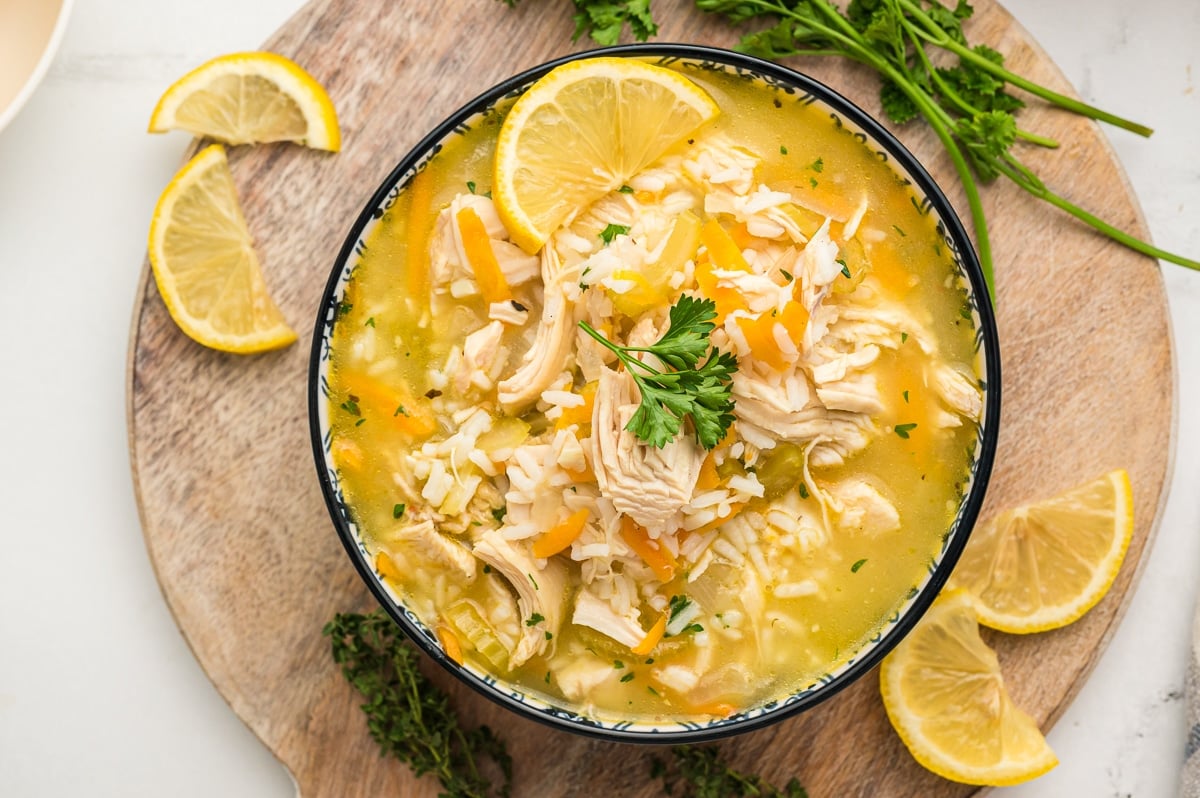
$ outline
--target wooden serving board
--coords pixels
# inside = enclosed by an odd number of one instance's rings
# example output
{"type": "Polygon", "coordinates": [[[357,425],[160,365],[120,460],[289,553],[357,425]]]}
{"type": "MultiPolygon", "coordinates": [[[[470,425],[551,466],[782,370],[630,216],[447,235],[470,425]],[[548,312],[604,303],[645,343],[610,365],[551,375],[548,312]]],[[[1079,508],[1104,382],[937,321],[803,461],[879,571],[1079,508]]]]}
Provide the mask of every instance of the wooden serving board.
{"type": "MultiPolygon", "coordinates": [[[[314,0],[264,45],[305,65],[328,90],[340,112],[345,148],[336,156],[278,144],[231,151],[232,170],[274,294],[302,341],[282,352],[242,358],[205,350],[176,330],[145,267],[133,319],[129,357],[128,425],[134,478],[148,551],[170,609],[203,668],[233,709],[292,773],[302,796],[436,795],[438,785],[377,754],[355,696],[332,662],[321,628],[338,611],[368,610],[374,603],[342,550],[322,502],[309,445],[305,385],[310,340],[322,287],[350,225],[370,194],[423,132],[487,87],[511,74],[589,43],[572,43],[571,3],[527,0],[512,11],[494,0],[430,3],[413,0],[314,0]]],[[[1153,534],[1171,466],[1175,380],[1164,288],[1157,263],[1123,249],[1004,183],[984,191],[995,253],[1003,374],[1003,420],[997,461],[985,513],[1062,489],[1116,467],[1127,468],[1133,479],[1137,524],[1125,564],[1108,596],[1082,620],[1061,631],[1025,637],[990,634],[1015,701],[1047,728],[1058,718],[1084,681],[1123,613],[1153,534]]],[[[872,675],[804,715],[720,745],[733,764],[781,783],[796,775],[814,796],[967,796],[977,790],[932,776],[914,763],[890,728],[872,675]]],[[[649,777],[649,757],[662,751],[585,740],[511,715],[430,666],[466,721],[502,730],[515,760],[516,796],[660,796],[660,785],[649,777]]],[[[1146,225],[1114,154],[1094,124],[1035,104],[1022,114],[1023,126],[1065,142],[1058,152],[1024,149],[1021,154],[1053,187],[1123,228],[1145,238],[1146,225]]],[[[1071,92],[1061,73],[997,3],[978,0],[969,35],[1006,53],[1011,66],[1044,84],[1071,92]]],[[[661,40],[733,46],[735,34],[684,0],[655,0],[661,40]]],[[[845,62],[809,58],[791,61],[874,113],[879,113],[875,75],[845,62]]],[[[930,131],[915,123],[897,132],[941,183],[965,217],[966,206],[948,160],[930,131]]]]}

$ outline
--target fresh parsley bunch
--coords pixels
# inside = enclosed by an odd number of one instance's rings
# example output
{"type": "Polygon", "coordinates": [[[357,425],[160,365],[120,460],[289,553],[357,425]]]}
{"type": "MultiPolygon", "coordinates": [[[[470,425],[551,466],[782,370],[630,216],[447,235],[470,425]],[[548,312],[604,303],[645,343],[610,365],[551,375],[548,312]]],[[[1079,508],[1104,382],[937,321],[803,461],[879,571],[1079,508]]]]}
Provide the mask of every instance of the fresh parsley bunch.
{"type": "MultiPolygon", "coordinates": [[[[990,290],[994,291],[992,252],[978,185],[1004,176],[1033,196],[1051,204],[1134,251],[1200,271],[1200,262],[1155,247],[1130,235],[1055,193],[1011,151],[1016,140],[1057,148],[1058,142],[1019,128],[1014,114],[1024,103],[1006,90],[1010,85],[1065,109],[1149,137],[1149,128],[1051,90],[1006,69],[1002,54],[986,45],[970,46],[961,25],[974,14],[969,0],[958,0],[952,9],[938,0],[850,0],[844,10],[830,0],[695,0],[699,10],[720,15],[734,25],[762,19],[769,26],[743,36],[737,49],[769,60],[798,55],[845,57],[873,68],[881,78],[881,101],[886,114],[899,125],[922,116],[942,142],[962,182],[974,225],[979,256],[990,290]],[[935,66],[932,51],[942,50],[958,60],[953,66],[935,66]]],[[[620,3],[573,0],[576,8],[576,38],[586,31],[600,44],[614,44],[627,21],[635,38],[645,41],[657,32],[647,1],[620,3]]]]}
{"type": "Polygon", "coordinates": [[[738,366],[736,356],[709,347],[717,308],[712,300],[682,295],[669,312],[669,327],[657,342],[648,347],[627,347],[614,344],[585,321],[579,321],[580,328],[614,353],[635,381],[641,393],[641,403],[625,428],[653,447],[661,448],[678,436],[684,418],[690,418],[698,441],[706,449],[712,449],[722,440],[734,418],[731,379],[738,366]],[[639,359],[635,353],[649,353],[671,370],[661,370],[639,359]]]}

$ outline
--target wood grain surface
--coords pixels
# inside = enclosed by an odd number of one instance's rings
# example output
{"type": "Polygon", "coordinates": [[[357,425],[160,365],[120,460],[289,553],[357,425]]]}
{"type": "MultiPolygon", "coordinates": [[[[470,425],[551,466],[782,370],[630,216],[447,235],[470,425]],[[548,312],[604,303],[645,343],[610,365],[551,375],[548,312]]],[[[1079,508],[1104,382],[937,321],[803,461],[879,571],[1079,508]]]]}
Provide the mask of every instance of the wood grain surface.
{"type": "MultiPolygon", "coordinates": [[[[314,0],[263,46],[301,62],[329,90],[341,117],[345,147],[333,155],[280,145],[233,149],[229,158],[270,288],[303,342],[281,352],[243,358],[205,350],[176,330],[145,267],[131,329],[127,432],[147,549],[170,609],[199,662],[232,708],[292,773],[302,796],[435,796],[438,785],[377,754],[354,695],[334,666],[320,628],[337,612],[369,609],[373,602],[341,548],[322,502],[310,451],[305,396],[308,347],[324,282],[350,225],[370,194],[423,132],[492,84],[524,68],[589,44],[572,42],[571,4],[558,0],[526,0],[514,11],[493,0],[314,0]]],[[[1135,488],[1136,528],[1124,567],[1107,597],[1083,619],[1062,631],[1024,637],[990,634],[1015,701],[1048,729],[1075,695],[1119,621],[1154,531],[1171,465],[1175,380],[1164,288],[1157,263],[1118,247],[1005,183],[984,191],[995,253],[1003,375],[1003,421],[996,467],[984,513],[1056,491],[1116,467],[1128,468],[1135,488]]],[[[814,797],[967,796],[978,790],[930,775],[915,764],[887,724],[874,673],[829,701],[794,719],[720,745],[735,764],[780,783],[796,775],[814,797]]],[[[662,751],[583,739],[514,717],[430,666],[468,723],[485,722],[505,735],[516,762],[516,796],[660,796],[660,785],[649,778],[649,757],[662,751]]],[[[1147,227],[1115,157],[1097,125],[1034,103],[1022,114],[1023,126],[1061,140],[1062,150],[1021,152],[1050,185],[1119,226],[1145,238],[1147,227]]],[[[999,5],[979,0],[967,34],[1008,54],[1010,67],[1070,93],[1059,70],[999,5]]],[[[654,0],[662,40],[732,46],[736,34],[682,0],[654,0]]],[[[874,74],[844,62],[809,58],[790,61],[874,113],[879,112],[874,74]]],[[[966,206],[948,160],[930,131],[916,124],[896,130],[965,214],[966,206]]]]}

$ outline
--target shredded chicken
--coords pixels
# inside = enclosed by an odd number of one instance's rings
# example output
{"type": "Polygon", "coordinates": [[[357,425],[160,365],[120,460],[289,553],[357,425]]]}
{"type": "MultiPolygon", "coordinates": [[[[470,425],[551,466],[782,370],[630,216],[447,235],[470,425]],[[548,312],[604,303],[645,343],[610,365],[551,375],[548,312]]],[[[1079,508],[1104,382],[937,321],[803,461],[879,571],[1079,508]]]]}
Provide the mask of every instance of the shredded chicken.
{"type": "Polygon", "coordinates": [[[830,485],[827,490],[831,505],[835,512],[838,525],[842,530],[860,532],[873,536],[890,532],[900,529],[900,516],[894,505],[864,478],[852,477],[830,485]]]}
{"type": "Polygon", "coordinates": [[[427,559],[453,571],[468,585],[476,579],[476,563],[469,550],[461,544],[439,533],[429,518],[401,524],[387,536],[389,540],[401,543],[411,548],[427,559]]]}
{"type": "Polygon", "coordinates": [[[638,405],[636,384],[627,373],[605,369],[601,375],[593,409],[592,428],[592,460],[601,494],[612,500],[614,507],[651,531],[660,530],[682,507],[690,502],[704,455],[693,436],[681,435],[660,449],[646,445],[625,428],[638,405]]]}
{"type": "Polygon", "coordinates": [[[462,350],[462,356],[454,378],[456,391],[463,394],[472,386],[484,391],[488,390],[493,386],[490,374],[496,366],[502,351],[500,343],[504,330],[504,324],[500,321],[491,321],[488,325],[466,336],[462,350]]]}
{"type": "Polygon", "coordinates": [[[576,597],[572,623],[589,627],[628,647],[632,648],[640,643],[646,634],[639,623],[637,607],[631,607],[623,614],[618,614],[609,602],[597,597],[588,589],[580,589],[576,597]]]}
{"type": "Polygon", "coordinates": [[[498,394],[501,405],[507,413],[514,416],[529,406],[550,386],[563,370],[571,351],[571,345],[575,336],[575,306],[567,297],[564,287],[577,277],[574,270],[564,268],[554,247],[546,246],[542,248],[541,269],[544,286],[544,302],[541,319],[534,342],[523,358],[521,365],[515,373],[498,384],[498,394]]]}
{"type": "Polygon", "coordinates": [[[546,561],[545,567],[539,568],[535,559],[523,544],[515,544],[505,539],[499,530],[488,530],[480,535],[473,549],[474,555],[500,573],[510,582],[517,594],[521,617],[525,619],[520,640],[510,657],[510,667],[518,667],[532,657],[542,654],[549,645],[548,631],[551,639],[559,633],[563,618],[563,605],[567,590],[567,570],[564,563],[553,559],[546,561]]]}

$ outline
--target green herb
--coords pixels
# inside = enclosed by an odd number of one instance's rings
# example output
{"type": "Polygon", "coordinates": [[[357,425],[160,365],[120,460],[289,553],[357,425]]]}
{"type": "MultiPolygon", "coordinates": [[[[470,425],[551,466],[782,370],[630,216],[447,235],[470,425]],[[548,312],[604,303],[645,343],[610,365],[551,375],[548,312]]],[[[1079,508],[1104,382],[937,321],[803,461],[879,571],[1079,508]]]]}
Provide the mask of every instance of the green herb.
{"type": "Polygon", "coordinates": [[[410,766],[416,775],[433,774],[441,784],[445,798],[480,798],[511,795],[512,761],[502,740],[485,726],[464,730],[453,711],[448,695],[423,675],[418,666],[420,657],[390,618],[380,610],[370,614],[337,614],[323,629],[323,635],[330,638],[333,659],[352,686],[366,698],[362,706],[371,736],[380,746],[382,755],[391,755],[410,766]],[[494,786],[481,769],[489,759],[503,780],[494,786]]]}
{"type": "Polygon", "coordinates": [[[506,516],[507,510],[506,506],[495,508],[493,508],[491,512],[494,519],[497,523],[502,523],[506,516]]]}
{"type": "Polygon", "coordinates": [[[614,660],[613,663],[614,669],[623,669],[625,666],[622,660],[614,660]]]}
{"type": "Polygon", "coordinates": [[[814,178],[810,177],[809,181],[810,183],[810,187],[815,189],[819,184],[817,180],[814,178]]]}
{"type": "Polygon", "coordinates": [[[626,683],[633,680],[635,676],[634,672],[630,671],[632,672],[627,673],[621,677],[619,681],[622,683],[626,683]]]}
{"type": "Polygon", "coordinates": [[[400,415],[406,416],[406,417],[410,415],[403,405],[404,404],[400,404],[393,413],[393,417],[400,415]]]}
{"type": "Polygon", "coordinates": [[[609,223],[599,235],[599,237],[606,245],[611,244],[614,239],[618,236],[628,234],[630,227],[623,225],[613,224],[609,223]]]}
{"type": "Polygon", "coordinates": [[[902,332],[901,335],[901,341],[902,343],[906,342],[909,336],[907,332],[902,332]]]}
{"type": "Polygon", "coordinates": [[[704,631],[703,625],[694,622],[682,628],[678,634],[682,634],[700,632],[704,631]]]}
{"type": "Polygon", "coordinates": [[[905,403],[909,403],[909,394],[910,394],[909,390],[904,390],[902,394],[905,403]]]}
{"type": "Polygon", "coordinates": [[[780,271],[785,280],[786,283],[789,283],[793,281],[794,277],[791,273],[786,270],[780,270],[780,271]]]}
{"type": "Polygon", "coordinates": [[[788,154],[788,150],[786,146],[782,145],[781,145],[779,149],[780,149],[780,154],[785,156],[788,154]]]}
{"type": "Polygon", "coordinates": [[[548,641],[552,639],[553,638],[553,634],[549,631],[545,631],[545,639],[548,641]]]}
{"type": "Polygon", "coordinates": [[[535,590],[540,590],[537,582],[531,573],[527,573],[527,576],[533,585],[535,590]]]}
{"type": "Polygon", "coordinates": [[[893,224],[892,226],[895,231],[902,237],[908,237],[904,230],[897,225],[893,224]]]}
{"type": "Polygon", "coordinates": [[[376,326],[375,321],[373,316],[367,319],[364,323],[364,326],[368,326],[373,328],[376,326]]]}
{"type": "Polygon", "coordinates": [[[668,765],[656,757],[651,760],[651,776],[662,780],[664,792],[668,795],[684,798],[731,798],[735,796],[755,796],[759,798],[807,798],[807,793],[796,778],[791,778],[784,788],[778,788],[756,775],[739,772],[724,762],[717,747],[680,745],[672,748],[672,765],[668,765]]]}
{"type": "Polygon", "coordinates": [[[618,191],[619,193],[630,194],[634,193],[634,189],[630,186],[626,184],[619,187],[618,191]]]}
{"type": "Polygon", "coordinates": [[[473,181],[466,181],[466,185],[468,189],[471,194],[476,194],[476,183],[473,181]]]}
{"type": "Polygon", "coordinates": [[[357,397],[350,395],[345,402],[340,405],[341,409],[355,416],[361,416],[361,411],[358,402],[357,397]]]}
{"type": "Polygon", "coordinates": [[[660,449],[676,437],[685,418],[690,418],[698,441],[706,449],[712,449],[722,440],[734,418],[731,379],[737,368],[735,355],[710,348],[710,336],[717,309],[713,301],[682,295],[669,312],[669,327],[659,340],[649,347],[624,347],[612,343],[585,321],[578,323],[593,338],[616,354],[638,386],[641,394],[640,405],[626,426],[636,437],[660,449]],[[640,352],[653,355],[671,370],[660,370],[638,359],[635,355],[640,352]],[[700,358],[706,355],[705,361],[700,365],[700,358]]]}
{"type": "Polygon", "coordinates": [[[346,315],[353,309],[353,304],[349,302],[343,301],[338,305],[338,311],[339,315],[346,315]]]}
{"type": "Polygon", "coordinates": [[[851,567],[851,573],[857,573],[862,566],[867,562],[866,558],[856,561],[851,567]]]}
{"type": "Polygon", "coordinates": [[[536,625],[545,621],[544,616],[539,613],[533,613],[525,622],[526,627],[531,627],[536,625]]]}
{"type": "Polygon", "coordinates": [[[393,519],[400,519],[404,514],[407,506],[403,503],[396,503],[393,508],[393,519]]]}
{"type": "Polygon", "coordinates": [[[798,487],[799,494],[802,499],[808,499],[810,496],[810,494],[806,484],[802,480],[798,487]]]}
{"type": "Polygon", "coordinates": [[[355,427],[360,426],[366,422],[366,418],[359,418],[355,423],[355,427]]]}
{"type": "MultiPolygon", "coordinates": [[[[975,12],[968,0],[960,0],[950,9],[937,0],[850,0],[844,11],[830,0],[695,0],[699,9],[722,16],[738,30],[751,20],[763,19],[769,26],[743,35],[737,50],[773,60],[798,55],[842,57],[875,69],[881,80],[880,99],[885,112],[897,125],[922,116],[944,146],[963,185],[975,229],[977,247],[989,289],[994,294],[992,254],[979,186],[1003,176],[1037,199],[1047,202],[1125,246],[1152,257],[1200,271],[1200,262],[1152,246],[1122,231],[1055,193],[1011,151],[1017,139],[1045,147],[1058,147],[1057,141],[1018,128],[1014,113],[1024,104],[1005,90],[1011,85],[1062,108],[1149,137],[1152,129],[1051,90],[1005,68],[1003,54],[984,45],[970,46],[961,25],[975,12]],[[945,51],[956,63],[934,66],[945,61],[937,50],[945,51]]],[[[657,33],[648,1],[617,3],[594,0],[573,0],[577,10],[575,39],[587,32],[600,44],[614,44],[627,20],[635,38],[644,41],[657,33]]],[[[517,0],[502,0],[511,6],[517,0]]]]}
{"type": "Polygon", "coordinates": [[[808,167],[813,171],[819,173],[823,172],[823,158],[819,157],[808,167]]]}
{"type": "Polygon", "coordinates": [[[648,692],[656,697],[660,695],[656,689],[652,686],[647,685],[647,688],[648,692]]]}
{"type": "Polygon", "coordinates": [[[851,278],[851,273],[846,262],[841,259],[837,259],[835,262],[841,265],[841,274],[847,278],[851,278]]]}
{"type": "Polygon", "coordinates": [[[482,567],[483,572],[486,574],[490,574],[492,571],[492,569],[490,565],[485,563],[482,567]]]}
{"type": "Polygon", "coordinates": [[[900,437],[904,439],[909,439],[909,433],[918,426],[916,423],[906,423],[897,425],[894,428],[895,433],[900,437]]]}
{"type": "Polygon", "coordinates": [[[693,603],[686,595],[674,595],[669,599],[668,610],[668,625],[675,620],[676,617],[693,603]]]}

